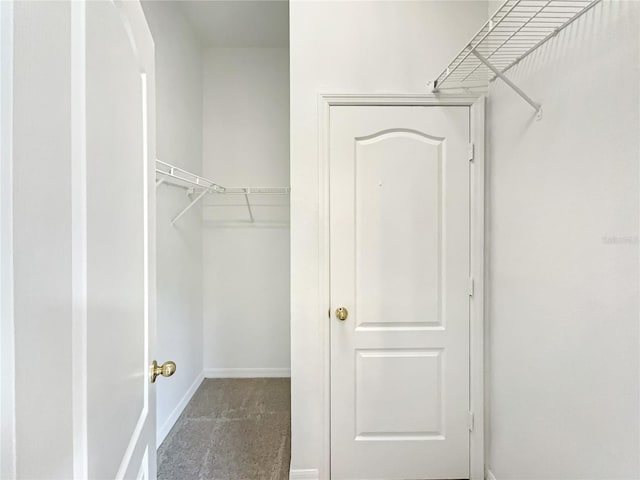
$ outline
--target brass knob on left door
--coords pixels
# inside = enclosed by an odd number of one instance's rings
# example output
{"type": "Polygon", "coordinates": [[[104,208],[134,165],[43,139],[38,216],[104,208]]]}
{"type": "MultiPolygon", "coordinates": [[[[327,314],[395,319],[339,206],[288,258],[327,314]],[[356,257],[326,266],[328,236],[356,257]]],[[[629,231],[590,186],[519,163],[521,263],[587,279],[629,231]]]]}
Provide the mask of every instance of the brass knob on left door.
{"type": "Polygon", "coordinates": [[[150,368],[150,377],[151,383],[155,383],[157,376],[161,375],[164,377],[170,377],[175,373],[176,369],[176,364],[172,361],[167,361],[160,365],[154,360],[150,368]]]}
{"type": "Polygon", "coordinates": [[[340,307],[336,310],[335,314],[338,319],[342,321],[346,320],[348,316],[348,310],[344,307],[340,307]]]}

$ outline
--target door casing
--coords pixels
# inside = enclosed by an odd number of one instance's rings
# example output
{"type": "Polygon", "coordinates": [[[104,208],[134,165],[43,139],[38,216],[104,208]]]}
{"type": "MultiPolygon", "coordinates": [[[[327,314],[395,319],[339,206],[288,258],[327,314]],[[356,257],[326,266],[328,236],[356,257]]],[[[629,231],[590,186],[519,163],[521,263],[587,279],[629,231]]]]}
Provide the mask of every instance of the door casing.
{"type": "Polygon", "coordinates": [[[323,409],[322,422],[323,436],[320,478],[331,478],[331,393],[331,347],[330,324],[327,315],[330,305],[330,279],[329,152],[330,110],[334,106],[469,106],[471,141],[474,145],[473,158],[471,162],[470,189],[471,200],[470,211],[471,224],[470,233],[471,254],[470,259],[474,290],[470,300],[470,409],[474,414],[473,427],[470,433],[470,480],[483,480],[485,473],[485,447],[484,376],[485,314],[484,310],[485,262],[485,96],[419,94],[319,94],[318,99],[319,154],[318,196],[319,200],[319,251],[318,316],[321,326],[323,349],[321,395],[323,409]]]}
{"type": "Polygon", "coordinates": [[[12,2],[0,2],[0,57],[3,61],[0,65],[0,363],[2,367],[2,374],[0,378],[0,478],[16,478],[15,402],[15,341],[13,290],[13,113],[13,34],[14,30],[12,2]]]}

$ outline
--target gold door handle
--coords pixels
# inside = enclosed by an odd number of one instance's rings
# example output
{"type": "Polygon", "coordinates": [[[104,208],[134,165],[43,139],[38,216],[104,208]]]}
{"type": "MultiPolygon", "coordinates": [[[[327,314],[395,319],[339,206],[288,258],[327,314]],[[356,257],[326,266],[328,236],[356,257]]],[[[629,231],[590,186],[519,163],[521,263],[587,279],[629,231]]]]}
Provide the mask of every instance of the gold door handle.
{"type": "Polygon", "coordinates": [[[176,364],[172,361],[167,361],[160,365],[154,360],[150,368],[150,377],[151,383],[155,383],[157,376],[161,375],[164,377],[170,377],[175,373],[176,369],[176,364]]]}
{"type": "Polygon", "coordinates": [[[336,310],[335,314],[338,319],[342,321],[346,320],[348,316],[348,310],[344,307],[340,307],[336,310]]]}

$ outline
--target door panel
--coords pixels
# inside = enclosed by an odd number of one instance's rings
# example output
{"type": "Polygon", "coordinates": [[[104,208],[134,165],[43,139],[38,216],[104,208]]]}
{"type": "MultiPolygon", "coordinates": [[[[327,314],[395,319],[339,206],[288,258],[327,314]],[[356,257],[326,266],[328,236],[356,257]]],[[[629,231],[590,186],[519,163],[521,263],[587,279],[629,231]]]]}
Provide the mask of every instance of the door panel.
{"type": "Polygon", "coordinates": [[[86,39],[86,227],[87,376],[87,466],[89,478],[134,478],[155,476],[155,413],[149,374],[151,343],[153,328],[153,288],[149,281],[152,265],[153,226],[148,213],[153,210],[153,188],[149,188],[155,153],[153,126],[153,44],[139,2],[94,1],[85,3],[86,39]]]}
{"type": "Polygon", "coordinates": [[[358,312],[358,328],[381,327],[390,328],[440,325],[440,277],[441,241],[440,237],[442,178],[441,153],[442,139],[427,137],[415,131],[388,130],[370,137],[355,139],[356,250],[355,254],[357,290],[355,307],[358,312]],[[398,248],[398,238],[402,238],[403,248],[398,248]]]}
{"type": "Polygon", "coordinates": [[[333,479],[442,479],[469,478],[469,291],[469,109],[465,107],[373,107],[339,106],[331,108],[330,145],[331,308],[346,307],[350,313],[344,322],[331,315],[331,471],[333,479]]]}
{"type": "Polygon", "coordinates": [[[442,438],[442,349],[389,349],[385,350],[359,349],[356,352],[355,394],[356,400],[356,440],[365,439],[393,440],[442,438]]]}

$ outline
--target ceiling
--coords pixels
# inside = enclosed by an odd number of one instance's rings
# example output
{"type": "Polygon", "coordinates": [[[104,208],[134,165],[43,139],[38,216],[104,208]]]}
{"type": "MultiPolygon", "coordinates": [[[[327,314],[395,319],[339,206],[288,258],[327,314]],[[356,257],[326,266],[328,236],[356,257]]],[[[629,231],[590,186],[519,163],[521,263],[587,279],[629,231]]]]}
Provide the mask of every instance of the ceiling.
{"type": "Polygon", "coordinates": [[[219,0],[197,1],[190,0],[179,2],[204,47],[288,47],[289,41],[289,5],[287,0],[219,0]]]}

